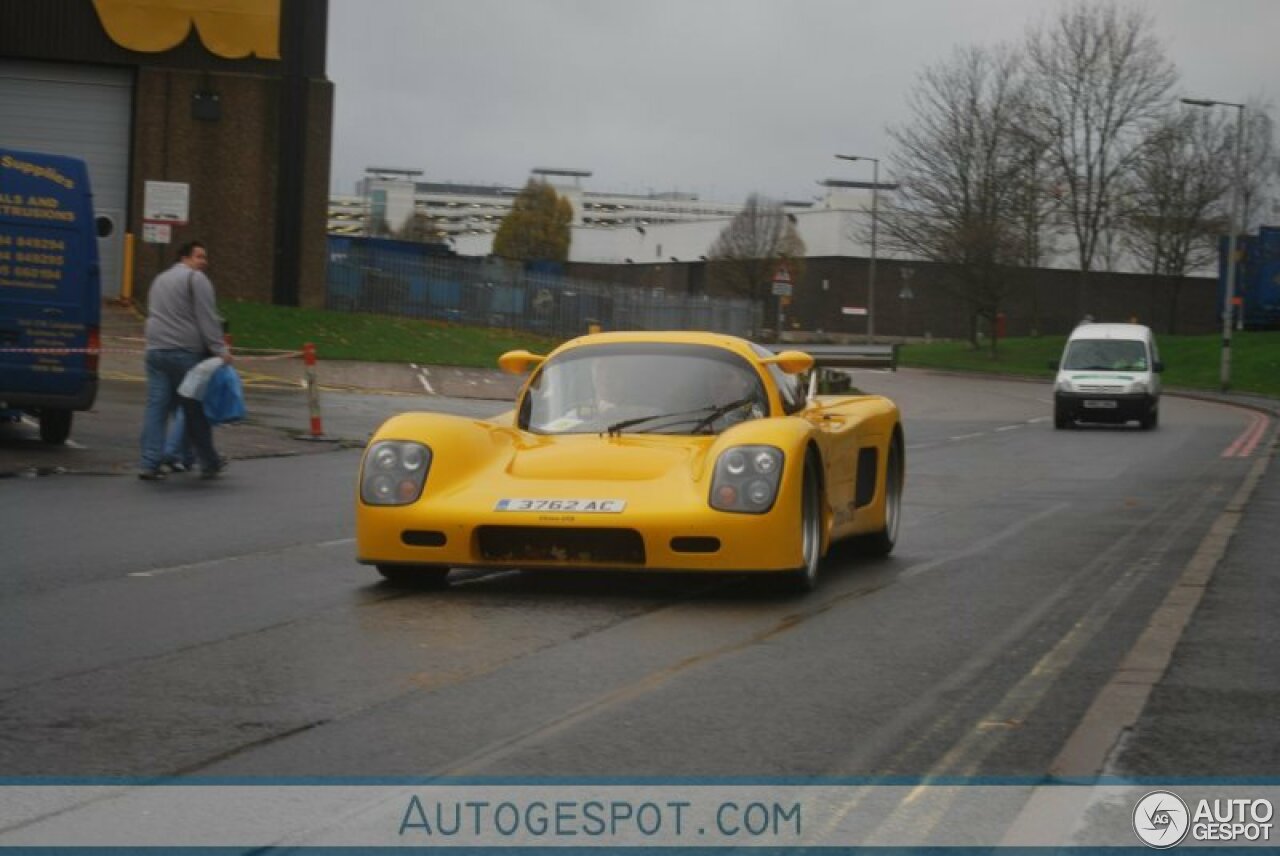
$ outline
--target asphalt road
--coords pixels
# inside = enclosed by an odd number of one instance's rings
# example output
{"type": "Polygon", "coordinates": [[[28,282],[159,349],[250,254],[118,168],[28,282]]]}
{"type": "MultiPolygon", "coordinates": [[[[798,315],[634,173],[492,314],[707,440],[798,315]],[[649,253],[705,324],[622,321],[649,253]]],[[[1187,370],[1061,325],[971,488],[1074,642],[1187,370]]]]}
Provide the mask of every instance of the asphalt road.
{"type": "MultiPolygon", "coordinates": [[[[900,549],[885,560],[829,559],[818,592],[793,597],[760,580],[723,577],[455,572],[446,591],[396,590],[353,561],[353,496],[359,450],[326,443],[324,452],[236,460],[226,479],[142,483],[110,464],[47,478],[0,479],[4,573],[0,575],[0,771],[7,776],[387,776],[391,775],[616,776],[1040,776],[1050,771],[1266,448],[1239,454],[1255,414],[1220,404],[1167,397],[1160,429],[1052,430],[1045,386],[905,372],[858,377],[860,387],[891,394],[903,409],[909,455],[900,549]]],[[[1274,624],[1265,613],[1274,572],[1268,522],[1245,511],[1239,541],[1222,566],[1232,587],[1206,590],[1212,623],[1190,628],[1217,653],[1211,665],[1196,659],[1204,648],[1180,648],[1141,723],[1093,771],[1177,774],[1184,762],[1217,775],[1274,775],[1277,759],[1265,705],[1275,699],[1274,624]],[[1184,740],[1199,733],[1221,742],[1199,742],[1189,762],[1184,740]],[[1216,683],[1224,696],[1207,704],[1203,689],[1216,683]]],[[[349,437],[364,435],[403,400],[355,396],[326,404],[349,437]]],[[[1262,507],[1275,514],[1275,478],[1258,489],[1262,507]]],[[[11,437],[0,451],[21,457],[25,439],[11,437]]],[[[477,415],[501,404],[450,403],[477,415]]],[[[284,401],[274,419],[291,419],[294,405],[284,401]]]]}

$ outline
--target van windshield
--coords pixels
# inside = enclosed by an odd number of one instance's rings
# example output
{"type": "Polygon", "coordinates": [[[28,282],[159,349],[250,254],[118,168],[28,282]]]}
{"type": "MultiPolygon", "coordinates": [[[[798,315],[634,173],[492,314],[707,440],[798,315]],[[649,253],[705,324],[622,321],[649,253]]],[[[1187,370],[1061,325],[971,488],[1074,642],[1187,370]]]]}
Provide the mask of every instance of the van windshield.
{"type": "Polygon", "coordinates": [[[1061,367],[1065,370],[1133,371],[1148,371],[1148,361],[1144,343],[1138,340],[1090,339],[1080,339],[1069,342],[1061,367]]]}

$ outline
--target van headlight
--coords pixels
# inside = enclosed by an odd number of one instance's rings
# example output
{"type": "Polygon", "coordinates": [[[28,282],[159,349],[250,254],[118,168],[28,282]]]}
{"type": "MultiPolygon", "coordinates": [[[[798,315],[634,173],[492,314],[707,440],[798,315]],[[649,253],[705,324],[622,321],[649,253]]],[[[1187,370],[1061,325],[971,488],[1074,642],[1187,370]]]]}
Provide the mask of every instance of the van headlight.
{"type": "Polygon", "coordinates": [[[784,462],[784,456],[781,450],[771,446],[752,445],[733,447],[723,452],[716,462],[709,505],[718,510],[742,513],[762,514],[770,510],[776,498],[784,462]]]}
{"type": "Polygon", "coordinates": [[[1073,386],[1071,380],[1066,378],[1056,381],[1055,387],[1056,391],[1067,393],[1073,392],[1073,386]]]}
{"type": "Polygon", "coordinates": [[[422,444],[406,441],[380,441],[370,446],[366,452],[362,465],[360,495],[363,502],[370,505],[394,506],[410,504],[420,498],[431,463],[432,454],[429,448],[422,444]]]}
{"type": "Polygon", "coordinates": [[[1131,384],[1129,391],[1136,394],[1145,394],[1149,392],[1149,387],[1147,383],[1143,381],[1136,381],[1131,384]]]}

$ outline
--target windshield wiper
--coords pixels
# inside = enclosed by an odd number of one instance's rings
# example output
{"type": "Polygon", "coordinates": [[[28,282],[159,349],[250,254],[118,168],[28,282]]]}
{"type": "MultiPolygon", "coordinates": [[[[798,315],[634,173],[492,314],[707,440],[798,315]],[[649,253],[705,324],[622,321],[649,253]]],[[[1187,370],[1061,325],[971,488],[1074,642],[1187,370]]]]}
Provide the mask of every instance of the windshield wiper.
{"type": "Polygon", "coordinates": [[[685,411],[649,415],[620,421],[608,426],[604,432],[611,436],[621,434],[623,430],[638,425],[662,419],[678,420],[670,424],[677,424],[690,418],[702,416],[691,433],[698,433],[712,423],[716,419],[735,409],[742,407],[755,401],[754,396],[721,405],[711,405],[685,411]]]}
{"type": "Polygon", "coordinates": [[[605,432],[611,435],[620,434],[624,429],[661,419],[677,420],[669,424],[678,424],[694,417],[701,417],[690,433],[699,433],[718,418],[734,410],[754,402],[757,399],[753,396],[720,405],[710,405],[686,411],[652,415],[625,420],[609,425],[605,432]]]}
{"type": "Polygon", "coordinates": [[[744,398],[713,407],[710,413],[694,426],[692,433],[698,433],[709,428],[718,419],[738,409],[752,404],[757,400],[753,395],[744,398]]]}

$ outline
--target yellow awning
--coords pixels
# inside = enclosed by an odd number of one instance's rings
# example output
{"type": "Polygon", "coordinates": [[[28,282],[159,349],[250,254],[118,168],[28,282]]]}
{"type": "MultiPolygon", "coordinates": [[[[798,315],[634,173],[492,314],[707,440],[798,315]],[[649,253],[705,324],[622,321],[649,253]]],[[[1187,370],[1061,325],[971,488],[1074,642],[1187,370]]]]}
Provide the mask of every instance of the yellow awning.
{"type": "Polygon", "coordinates": [[[201,41],[211,53],[229,60],[255,56],[268,59],[279,59],[279,34],[280,0],[92,0],[104,29],[113,42],[129,50],[152,53],[169,50],[184,42],[194,24],[201,41]]]}

